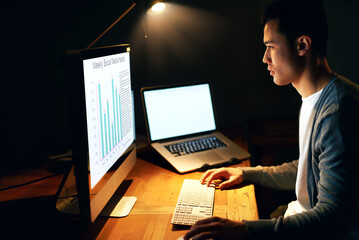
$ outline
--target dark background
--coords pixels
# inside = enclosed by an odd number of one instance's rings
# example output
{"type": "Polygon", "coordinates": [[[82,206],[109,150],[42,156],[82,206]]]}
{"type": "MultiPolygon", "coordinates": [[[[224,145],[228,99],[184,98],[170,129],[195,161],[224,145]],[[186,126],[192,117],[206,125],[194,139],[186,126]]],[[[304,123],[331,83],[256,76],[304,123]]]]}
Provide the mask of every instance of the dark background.
{"type": "MultiPolygon", "coordinates": [[[[178,82],[209,81],[214,85],[214,98],[218,117],[219,127],[246,126],[248,119],[260,117],[284,117],[297,116],[301,101],[300,96],[292,86],[278,87],[273,82],[261,60],[265,49],[262,41],[263,33],[259,20],[261,10],[270,0],[231,0],[215,1],[209,0],[173,1],[168,11],[161,15],[144,15],[144,3],[139,0],[137,6],[99,41],[93,47],[127,43],[131,43],[131,60],[133,87],[135,91],[136,129],[138,134],[145,134],[145,127],[140,96],[140,87],[178,82]]],[[[64,1],[13,1],[2,6],[1,29],[2,48],[1,127],[2,144],[1,173],[43,162],[46,156],[64,152],[70,148],[69,118],[67,108],[63,59],[66,50],[85,48],[95,39],[133,3],[129,0],[98,0],[76,1],[62,0],[64,1]]],[[[332,1],[324,0],[330,32],[328,46],[328,61],[334,71],[358,83],[357,59],[359,55],[358,44],[359,32],[357,14],[359,7],[359,1],[332,1]]],[[[303,15],[308,6],[299,5],[303,10],[303,15]]]]}

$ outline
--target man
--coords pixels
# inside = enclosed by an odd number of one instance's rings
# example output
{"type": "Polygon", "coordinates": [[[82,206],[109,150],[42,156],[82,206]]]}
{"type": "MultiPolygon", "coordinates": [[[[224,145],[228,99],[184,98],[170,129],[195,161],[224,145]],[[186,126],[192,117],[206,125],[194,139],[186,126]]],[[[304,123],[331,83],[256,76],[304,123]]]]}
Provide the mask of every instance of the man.
{"type": "Polygon", "coordinates": [[[358,168],[359,158],[358,152],[359,144],[359,86],[334,73],[328,65],[326,57],[326,44],[328,33],[325,13],[321,2],[303,0],[294,5],[294,1],[279,1],[269,4],[263,13],[264,35],[263,39],[266,49],[263,59],[276,85],[292,85],[302,97],[299,126],[299,146],[300,152],[299,159],[279,166],[267,167],[260,166],[248,168],[225,168],[210,170],[202,175],[200,182],[210,184],[213,179],[222,179],[220,190],[232,187],[244,181],[248,181],[277,189],[292,189],[296,191],[297,200],[289,204],[284,216],[274,219],[238,222],[216,217],[205,219],[197,222],[183,238],[188,239],[341,239],[354,239],[359,227],[359,176],[356,172],[358,168]]]}

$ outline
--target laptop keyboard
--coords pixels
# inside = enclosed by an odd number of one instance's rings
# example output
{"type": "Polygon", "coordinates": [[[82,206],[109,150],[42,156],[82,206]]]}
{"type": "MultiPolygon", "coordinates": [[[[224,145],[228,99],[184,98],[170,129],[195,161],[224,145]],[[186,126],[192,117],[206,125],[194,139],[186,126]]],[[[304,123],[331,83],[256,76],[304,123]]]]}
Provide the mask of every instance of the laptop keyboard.
{"type": "Polygon", "coordinates": [[[192,225],[198,220],[210,217],[213,215],[213,209],[215,190],[215,185],[211,184],[208,188],[206,185],[202,185],[199,180],[185,179],[183,183],[182,187],[176,206],[171,222],[172,224],[185,225],[192,225]]]}
{"type": "Polygon", "coordinates": [[[207,150],[220,148],[225,147],[227,146],[215,136],[211,136],[209,137],[205,137],[192,140],[188,141],[181,142],[173,144],[165,145],[165,147],[168,151],[177,156],[180,156],[198,152],[207,150]]]}

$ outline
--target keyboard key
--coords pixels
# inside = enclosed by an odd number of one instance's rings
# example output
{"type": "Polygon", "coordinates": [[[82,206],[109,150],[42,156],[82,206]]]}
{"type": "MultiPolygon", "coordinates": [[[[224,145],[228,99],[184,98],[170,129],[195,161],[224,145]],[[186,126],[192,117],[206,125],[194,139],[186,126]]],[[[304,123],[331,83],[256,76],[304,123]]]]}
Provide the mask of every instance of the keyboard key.
{"type": "Polygon", "coordinates": [[[165,148],[172,154],[180,156],[193,153],[212,149],[224,147],[226,146],[224,143],[214,136],[209,136],[211,137],[200,138],[189,141],[182,142],[168,145],[165,145],[165,148]]]}
{"type": "Polygon", "coordinates": [[[182,187],[173,216],[171,222],[172,224],[187,225],[193,225],[197,221],[201,219],[211,217],[213,213],[213,208],[215,189],[214,187],[208,187],[200,183],[199,180],[195,180],[185,179],[183,183],[182,187]]]}

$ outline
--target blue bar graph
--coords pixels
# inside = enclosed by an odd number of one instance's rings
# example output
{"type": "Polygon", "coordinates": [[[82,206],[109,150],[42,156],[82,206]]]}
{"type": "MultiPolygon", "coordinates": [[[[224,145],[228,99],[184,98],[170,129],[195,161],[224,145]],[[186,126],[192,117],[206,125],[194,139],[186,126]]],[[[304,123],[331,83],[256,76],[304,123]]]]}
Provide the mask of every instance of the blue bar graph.
{"type": "Polygon", "coordinates": [[[133,106],[131,90],[131,84],[129,52],[124,52],[96,57],[83,60],[83,69],[86,111],[87,138],[91,187],[92,189],[103,176],[128,148],[134,141],[133,110],[133,106]]]}
{"type": "Polygon", "coordinates": [[[123,137],[122,132],[122,122],[121,107],[121,98],[119,93],[118,96],[118,102],[119,106],[118,111],[119,109],[119,114],[120,120],[119,118],[120,126],[120,139],[124,138],[123,137]]]}
{"type": "Polygon", "coordinates": [[[102,91],[100,82],[97,89],[98,93],[98,98],[100,126],[99,125],[100,131],[100,141],[101,141],[100,145],[101,157],[105,158],[107,154],[111,152],[111,150],[119,144],[122,139],[121,109],[120,95],[114,83],[113,78],[112,80],[111,89],[112,99],[106,99],[104,104],[103,102],[101,90],[102,91]],[[111,100],[112,107],[110,107],[110,102],[111,100]]]}
{"type": "MultiPolygon", "coordinates": [[[[104,125],[103,121],[103,117],[102,114],[101,114],[100,114],[100,122],[101,129],[100,133],[101,137],[100,139],[101,143],[100,146],[101,144],[101,157],[104,158],[105,154],[104,156],[105,151],[104,140],[104,130],[102,126],[104,125]]],[[[98,86],[98,91],[99,101],[99,105],[100,113],[101,113],[103,113],[102,112],[101,97],[101,87],[99,83],[98,86]]]]}

